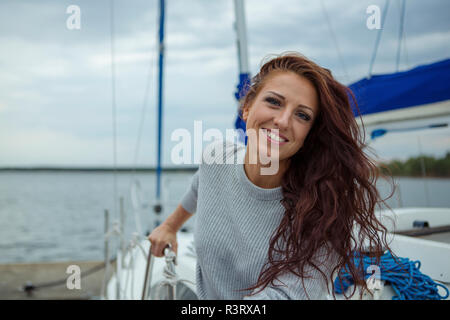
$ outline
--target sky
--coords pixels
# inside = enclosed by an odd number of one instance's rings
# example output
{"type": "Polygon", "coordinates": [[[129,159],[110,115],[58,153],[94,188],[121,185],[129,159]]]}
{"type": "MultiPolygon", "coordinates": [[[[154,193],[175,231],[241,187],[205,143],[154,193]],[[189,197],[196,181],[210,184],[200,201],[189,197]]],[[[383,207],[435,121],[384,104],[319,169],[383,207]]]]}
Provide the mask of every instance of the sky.
{"type": "MultiPolygon", "coordinates": [[[[85,167],[96,166],[154,166],[156,162],[157,118],[157,46],[158,17],[157,0],[114,0],[114,32],[111,38],[110,0],[43,0],[15,1],[1,0],[0,5],[0,158],[0,167],[61,166],[85,167]],[[71,13],[66,12],[70,4],[80,7],[80,29],[71,29],[66,25],[71,13]],[[115,85],[115,118],[113,112],[111,53],[111,39],[114,39],[115,85]],[[144,126],[139,140],[138,135],[141,121],[144,126]],[[114,141],[114,120],[116,124],[114,141]]],[[[234,95],[239,78],[233,4],[233,0],[167,0],[164,84],[163,141],[163,166],[172,166],[171,151],[177,142],[171,140],[171,134],[182,127],[193,133],[194,121],[202,121],[203,130],[215,127],[225,134],[226,129],[233,128],[237,107],[234,95]]],[[[254,76],[266,55],[296,50],[331,71],[337,79],[347,85],[367,76],[378,30],[367,29],[367,6],[376,5],[383,9],[385,0],[264,0],[246,0],[245,5],[250,69],[254,76]]],[[[404,70],[450,57],[450,0],[407,0],[406,5],[403,41],[399,69],[404,70]]],[[[423,153],[439,157],[450,151],[450,128],[443,128],[411,133],[393,133],[374,141],[371,145],[382,160],[405,159],[423,153]]],[[[400,1],[391,1],[373,70],[374,74],[395,72],[400,15],[400,1]]],[[[450,116],[441,120],[449,122],[450,116]]]]}

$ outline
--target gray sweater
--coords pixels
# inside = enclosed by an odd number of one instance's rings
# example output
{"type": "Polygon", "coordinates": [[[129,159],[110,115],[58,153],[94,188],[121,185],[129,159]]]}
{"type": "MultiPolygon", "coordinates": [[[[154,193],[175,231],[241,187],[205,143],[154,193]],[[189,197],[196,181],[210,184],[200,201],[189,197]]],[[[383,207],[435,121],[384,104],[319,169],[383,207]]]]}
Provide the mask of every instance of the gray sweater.
{"type": "MultiPolygon", "coordinates": [[[[284,208],[279,201],[283,198],[282,188],[266,189],[254,185],[247,177],[243,165],[246,148],[242,145],[237,145],[230,142],[220,142],[223,146],[223,155],[214,156],[214,161],[219,163],[206,164],[204,158],[193,178],[190,186],[182,198],[181,204],[185,210],[196,215],[194,230],[194,243],[197,256],[196,275],[197,296],[201,299],[277,299],[326,299],[328,294],[326,283],[318,271],[311,268],[309,275],[313,277],[304,279],[305,290],[300,278],[291,273],[285,273],[277,278],[285,285],[275,281],[276,286],[269,286],[256,295],[247,297],[251,291],[237,291],[254,285],[267,259],[270,239],[273,233],[279,225],[284,213],[284,208]]],[[[326,265],[323,271],[328,275],[331,271],[331,264],[326,265]]]]}

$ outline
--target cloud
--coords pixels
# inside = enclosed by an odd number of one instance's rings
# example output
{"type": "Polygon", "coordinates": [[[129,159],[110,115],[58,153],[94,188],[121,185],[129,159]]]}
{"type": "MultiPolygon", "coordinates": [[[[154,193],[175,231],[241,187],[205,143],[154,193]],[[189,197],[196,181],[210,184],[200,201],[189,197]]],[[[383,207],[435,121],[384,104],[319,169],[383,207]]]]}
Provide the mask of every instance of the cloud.
{"type": "Polygon", "coordinates": [[[0,160],[0,164],[5,166],[9,165],[26,166],[36,165],[59,164],[63,165],[72,164],[80,165],[87,164],[111,164],[110,148],[111,142],[104,139],[82,139],[70,133],[50,130],[46,128],[34,128],[30,130],[23,128],[19,131],[8,132],[7,138],[3,134],[0,140],[0,149],[9,151],[3,154],[0,160]],[[84,158],[79,156],[84,154],[84,158]]]}
{"type": "MultiPolygon", "coordinates": [[[[81,30],[70,30],[66,26],[66,9],[74,1],[1,1],[0,6],[0,98],[0,165],[34,164],[112,164],[112,105],[110,1],[76,0],[81,9],[81,30]]],[[[234,94],[238,80],[233,1],[173,0],[167,2],[164,93],[164,145],[170,145],[170,133],[177,128],[192,128],[194,120],[205,119],[205,126],[214,126],[222,130],[232,126],[237,107],[234,94]]],[[[296,50],[333,71],[338,80],[348,83],[366,76],[377,33],[367,29],[365,8],[372,3],[384,7],[384,0],[340,1],[323,0],[346,67],[346,75],[340,60],[319,1],[277,0],[264,1],[248,0],[245,4],[248,33],[249,62],[252,75],[258,70],[261,60],[268,54],[296,50]]],[[[155,163],[157,75],[157,44],[158,18],[156,1],[134,0],[132,5],[124,1],[115,1],[114,25],[117,134],[119,161],[124,164],[132,162],[147,82],[149,80],[149,91],[146,101],[147,111],[143,136],[141,160],[150,165],[155,163]]],[[[450,24],[447,16],[449,1],[434,0],[426,2],[407,2],[405,29],[407,50],[403,50],[401,65],[404,68],[448,58],[450,24]]],[[[390,8],[374,68],[375,73],[395,71],[399,13],[394,3],[390,8]]],[[[383,145],[381,140],[375,143],[386,157],[416,153],[414,141],[404,137],[404,152],[391,140],[383,145]]],[[[448,140],[438,138],[431,141],[426,148],[431,152],[442,153],[448,140]]],[[[164,159],[169,160],[170,150],[165,150],[164,159]]]]}

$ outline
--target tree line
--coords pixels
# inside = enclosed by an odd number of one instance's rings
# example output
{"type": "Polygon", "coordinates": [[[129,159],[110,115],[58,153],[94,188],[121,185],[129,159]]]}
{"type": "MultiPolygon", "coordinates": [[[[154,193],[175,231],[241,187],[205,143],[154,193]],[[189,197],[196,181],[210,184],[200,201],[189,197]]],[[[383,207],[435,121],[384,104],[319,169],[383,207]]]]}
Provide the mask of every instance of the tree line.
{"type": "Polygon", "coordinates": [[[390,172],[393,176],[401,176],[422,177],[425,173],[425,176],[430,177],[450,177],[450,152],[447,152],[445,156],[441,158],[435,158],[432,156],[423,155],[416,157],[409,158],[405,161],[401,161],[395,159],[387,163],[381,163],[379,166],[383,174],[389,174],[385,167],[389,168],[390,172]]]}

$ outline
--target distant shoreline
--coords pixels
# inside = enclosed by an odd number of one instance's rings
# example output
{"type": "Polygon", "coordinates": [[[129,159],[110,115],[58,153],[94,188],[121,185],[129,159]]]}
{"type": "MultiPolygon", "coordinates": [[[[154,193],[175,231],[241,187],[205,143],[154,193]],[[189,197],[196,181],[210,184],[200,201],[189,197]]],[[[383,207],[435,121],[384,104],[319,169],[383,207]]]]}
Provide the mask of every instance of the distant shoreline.
{"type": "Polygon", "coordinates": [[[420,176],[411,176],[395,175],[394,178],[414,178],[421,179],[419,178],[432,179],[445,179],[450,180],[450,177],[446,176],[433,176],[429,175],[424,177],[420,176]]]}
{"type": "MultiPolygon", "coordinates": [[[[125,167],[120,167],[115,169],[107,167],[89,167],[85,168],[81,167],[0,167],[0,172],[109,172],[113,173],[114,171],[122,173],[129,173],[135,171],[135,172],[146,173],[156,172],[156,167],[143,167],[139,168],[125,167]]],[[[199,167],[187,167],[167,167],[161,168],[162,172],[195,172],[199,167]]],[[[394,178],[423,178],[422,176],[411,176],[395,175],[394,178]]],[[[450,177],[442,176],[427,176],[424,178],[442,179],[450,179],[450,177]]]]}
{"type": "MultiPolygon", "coordinates": [[[[51,171],[74,172],[135,172],[155,172],[158,170],[154,167],[143,167],[139,168],[125,167],[114,168],[96,167],[82,168],[84,167],[0,167],[0,172],[11,171],[51,171]]],[[[162,172],[187,172],[196,171],[199,167],[165,167],[161,168],[162,172]]]]}

